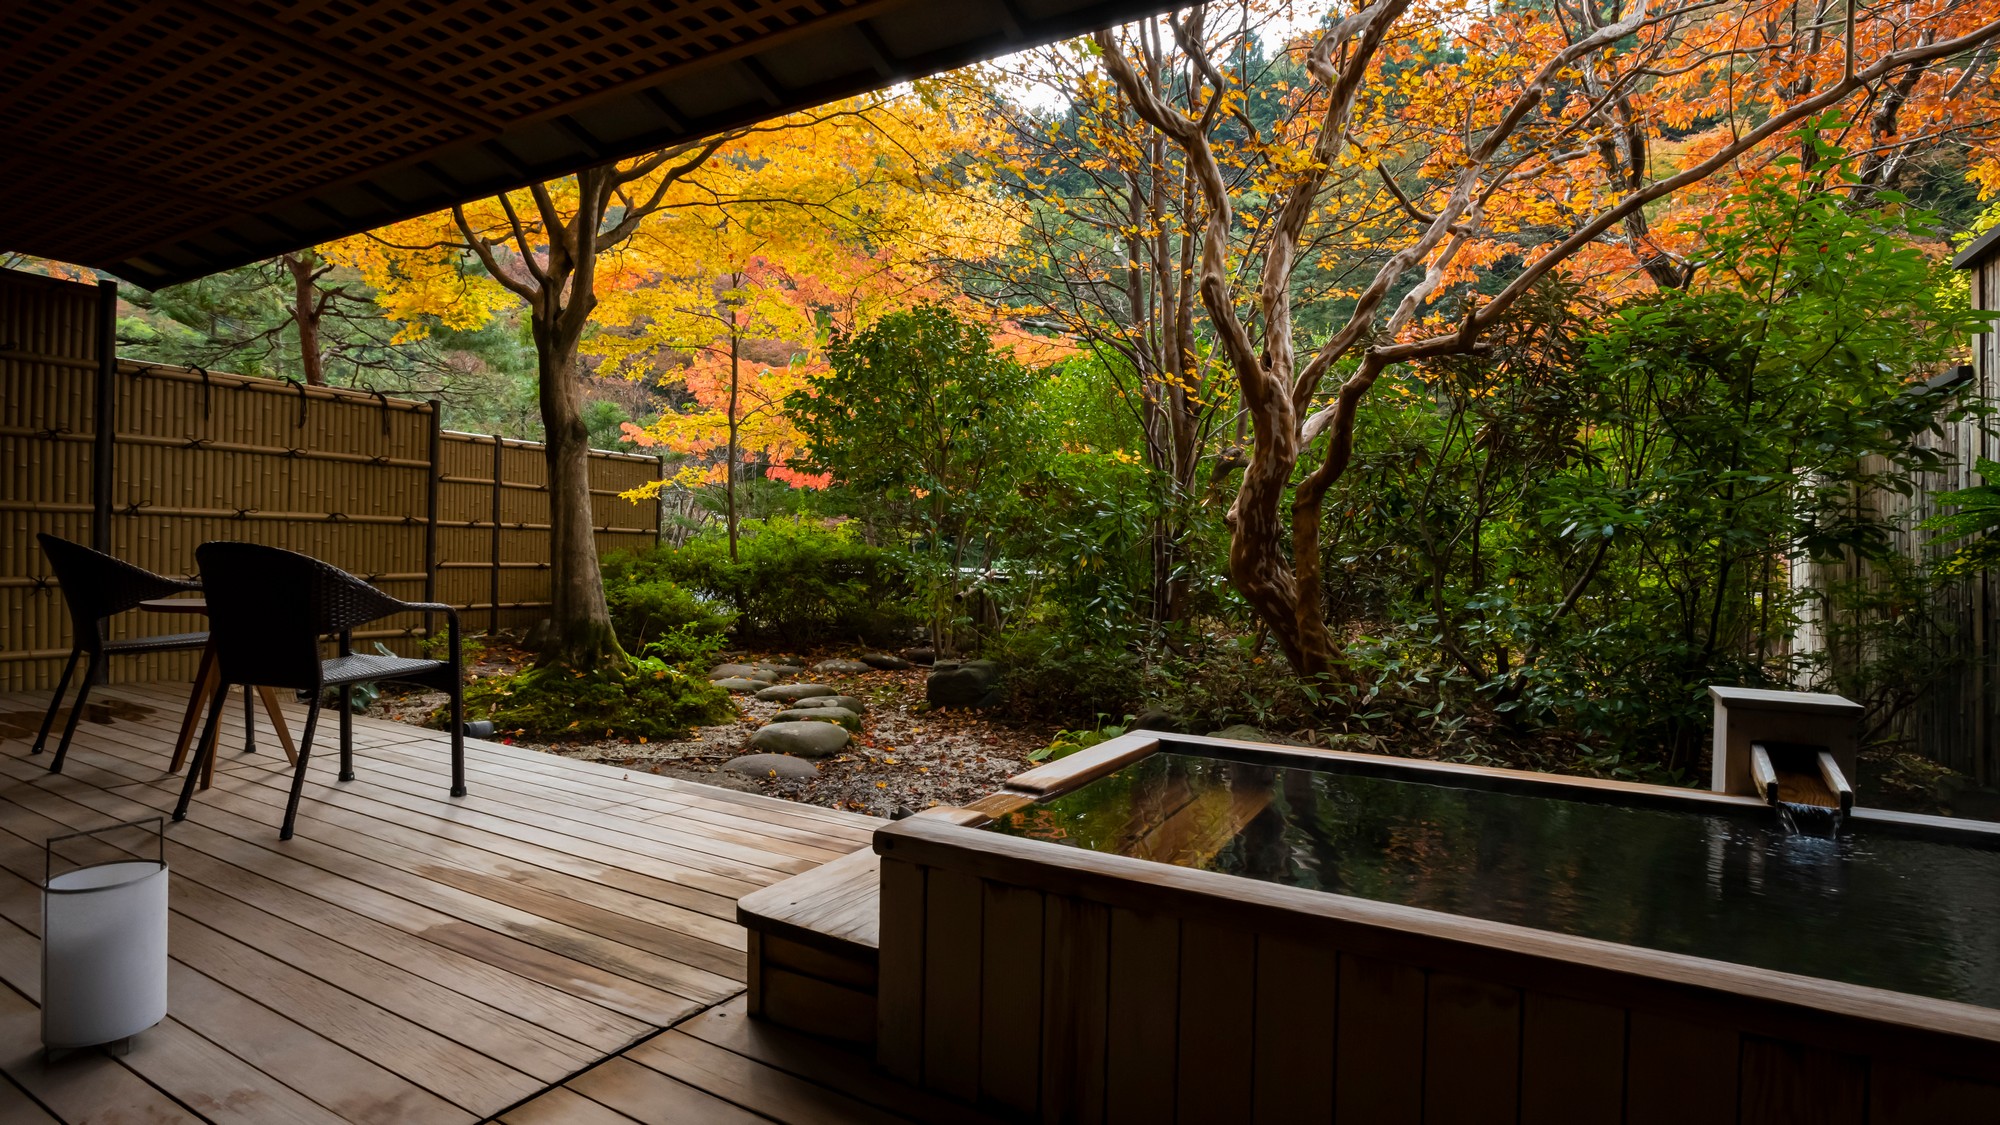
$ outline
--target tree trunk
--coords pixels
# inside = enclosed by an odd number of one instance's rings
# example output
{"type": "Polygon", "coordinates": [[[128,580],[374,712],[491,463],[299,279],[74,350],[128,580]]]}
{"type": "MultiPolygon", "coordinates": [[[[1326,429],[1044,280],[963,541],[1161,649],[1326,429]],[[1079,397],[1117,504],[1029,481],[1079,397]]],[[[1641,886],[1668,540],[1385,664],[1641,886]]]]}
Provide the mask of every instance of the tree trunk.
{"type": "Polygon", "coordinates": [[[550,514],[551,614],[530,640],[545,661],[585,670],[625,661],[608,616],[594,535],[593,499],[590,493],[588,431],[581,417],[582,389],[576,372],[577,348],[582,332],[565,330],[560,318],[544,317],[538,308],[532,322],[539,367],[539,400],[543,423],[550,514]]]}
{"type": "Polygon", "coordinates": [[[308,385],[324,386],[326,382],[320,343],[320,308],[316,283],[320,261],[310,250],[282,256],[282,262],[293,278],[293,319],[298,328],[301,365],[304,380],[308,385]]]}
{"type": "Polygon", "coordinates": [[[727,412],[728,434],[725,464],[725,493],[727,530],[729,553],[732,562],[738,558],[738,515],[736,499],[736,469],[739,446],[739,414],[740,336],[732,309],[730,331],[730,388],[727,412]]]}

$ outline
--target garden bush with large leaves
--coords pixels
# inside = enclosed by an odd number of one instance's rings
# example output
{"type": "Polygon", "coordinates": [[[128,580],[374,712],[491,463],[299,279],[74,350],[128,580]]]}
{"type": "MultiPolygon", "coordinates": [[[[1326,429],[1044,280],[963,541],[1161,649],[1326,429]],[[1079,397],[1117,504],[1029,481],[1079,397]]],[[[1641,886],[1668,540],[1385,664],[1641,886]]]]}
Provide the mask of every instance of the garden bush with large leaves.
{"type": "Polygon", "coordinates": [[[804,648],[836,644],[888,645],[903,642],[921,616],[910,604],[912,595],[907,562],[890,551],[864,543],[840,522],[796,517],[744,521],[735,558],[731,558],[727,536],[717,531],[697,536],[678,548],[664,547],[632,557],[623,570],[638,585],[669,583],[729,618],[728,632],[739,643],[804,648]]]}

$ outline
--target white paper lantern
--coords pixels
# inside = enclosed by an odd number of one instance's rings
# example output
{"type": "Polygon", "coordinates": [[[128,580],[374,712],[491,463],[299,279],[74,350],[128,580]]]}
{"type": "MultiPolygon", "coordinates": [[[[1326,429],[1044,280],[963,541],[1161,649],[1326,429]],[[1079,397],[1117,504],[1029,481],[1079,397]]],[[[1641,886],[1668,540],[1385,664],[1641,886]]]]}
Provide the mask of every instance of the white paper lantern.
{"type": "Polygon", "coordinates": [[[78,1048],[122,1040],[156,1025],[167,1012],[168,908],[168,871],[163,859],[111,862],[78,869],[46,879],[43,907],[42,1040],[47,1048],[78,1048]]]}

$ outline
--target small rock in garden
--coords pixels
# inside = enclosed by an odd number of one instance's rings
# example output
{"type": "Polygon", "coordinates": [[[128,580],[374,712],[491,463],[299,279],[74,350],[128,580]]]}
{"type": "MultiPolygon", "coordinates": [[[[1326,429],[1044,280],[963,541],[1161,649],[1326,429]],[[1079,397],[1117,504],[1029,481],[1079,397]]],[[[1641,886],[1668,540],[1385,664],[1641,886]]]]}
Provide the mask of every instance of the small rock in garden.
{"type": "Polygon", "coordinates": [[[812,697],[835,695],[834,689],[825,685],[806,683],[797,683],[766,686],[756,692],[758,700],[792,702],[812,697]]]}
{"type": "Polygon", "coordinates": [[[843,658],[834,658],[814,664],[812,670],[818,673],[837,675],[853,675],[865,673],[874,670],[872,665],[858,660],[843,658]]]}
{"type": "Polygon", "coordinates": [[[760,751],[778,754],[789,754],[807,758],[822,758],[836,753],[846,746],[850,737],[848,731],[836,724],[817,721],[789,721],[772,723],[760,729],[751,737],[750,745],[760,751]]]}
{"type": "Polygon", "coordinates": [[[1235,724],[1209,733],[1209,737],[1213,737],[1243,741],[1264,742],[1269,741],[1268,736],[1260,729],[1247,724],[1235,724]]]}
{"type": "Polygon", "coordinates": [[[716,686],[720,686],[733,693],[741,693],[758,692],[770,686],[763,681],[741,677],[723,677],[712,681],[716,686]]]}
{"type": "Polygon", "coordinates": [[[737,757],[724,764],[723,769],[733,773],[762,778],[775,774],[778,778],[795,779],[810,779],[818,776],[818,768],[809,761],[787,754],[761,753],[737,757]]]}
{"type": "Polygon", "coordinates": [[[751,677],[758,669],[756,665],[740,663],[723,663],[712,668],[709,673],[712,679],[731,678],[744,678],[751,677]]]}
{"type": "Polygon", "coordinates": [[[1272,734],[1247,724],[1237,724],[1213,732],[1208,736],[1213,737],[1280,745],[1305,745],[1294,738],[1272,734]]]}
{"type": "Polygon", "coordinates": [[[989,661],[978,660],[962,663],[947,661],[938,663],[927,681],[925,697],[933,708],[977,707],[986,705],[998,676],[998,667],[989,661]]]}
{"type": "Polygon", "coordinates": [[[862,663],[879,670],[905,670],[914,666],[911,661],[895,655],[884,652],[863,653],[859,658],[862,663]]]}
{"type": "Polygon", "coordinates": [[[903,650],[902,656],[913,664],[918,665],[932,665],[937,657],[934,649],[929,647],[916,647],[903,650]]]}
{"type": "Polygon", "coordinates": [[[835,723],[851,730],[858,730],[860,726],[860,714],[843,707],[822,706],[818,707],[801,707],[783,711],[772,717],[771,722],[816,721],[835,723]]]}
{"type": "Polygon", "coordinates": [[[1130,723],[1129,729],[1136,731],[1140,730],[1167,733],[1189,733],[1186,723],[1178,717],[1160,707],[1149,707],[1142,710],[1130,723]]]}
{"type": "Polygon", "coordinates": [[[856,697],[848,695],[827,695],[798,700],[795,706],[801,708],[834,707],[846,709],[858,715],[865,715],[869,709],[863,701],[856,697]]]}

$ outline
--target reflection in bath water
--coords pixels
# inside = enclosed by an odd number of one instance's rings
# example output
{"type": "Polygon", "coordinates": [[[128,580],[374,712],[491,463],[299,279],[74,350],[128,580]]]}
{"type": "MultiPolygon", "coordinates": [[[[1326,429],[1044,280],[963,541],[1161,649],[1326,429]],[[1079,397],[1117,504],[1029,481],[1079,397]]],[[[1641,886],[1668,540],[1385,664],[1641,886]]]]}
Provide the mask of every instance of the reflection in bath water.
{"type": "Polygon", "coordinates": [[[2000,1007],[2000,850],[1843,828],[1834,839],[1790,835],[1775,817],[1727,816],[1649,808],[1162,752],[988,826],[996,831],[1206,870],[1916,994],[2000,1007]]]}

